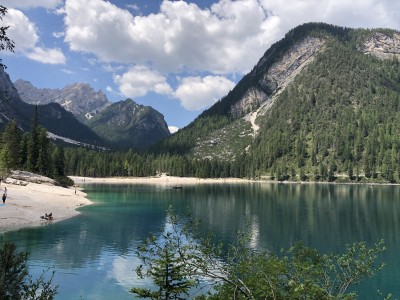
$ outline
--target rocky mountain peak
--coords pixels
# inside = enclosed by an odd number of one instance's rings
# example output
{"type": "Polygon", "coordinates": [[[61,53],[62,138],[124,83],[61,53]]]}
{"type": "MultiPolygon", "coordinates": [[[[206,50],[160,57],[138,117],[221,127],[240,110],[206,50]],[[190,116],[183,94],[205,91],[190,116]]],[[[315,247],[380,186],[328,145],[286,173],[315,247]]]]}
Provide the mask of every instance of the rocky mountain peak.
{"type": "Polygon", "coordinates": [[[88,83],[76,83],[68,85],[61,89],[51,89],[43,88],[43,89],[34,87],[29,81],[17,80],[14,84],[22,100],[27,103],[34,104],[46,104],[54,102],[58,103],[68,111],[79,117],[91,118],[95,114],[102,110],[110,104],[105,94],[100,90],[96,92],[88,83]]]}
{"type": "Polygon", "coordinates": [[[139,149],[143,149],[153,144],[170,135],[167,124],[164,119],[163,115],[151,107],[140,105],[128,98],[128,99],[114,103],[109,106],[97,115],[85,123],[96,132],[100,136],[104,138],[114,145],[124,148],[132,147],[139,149]]]}

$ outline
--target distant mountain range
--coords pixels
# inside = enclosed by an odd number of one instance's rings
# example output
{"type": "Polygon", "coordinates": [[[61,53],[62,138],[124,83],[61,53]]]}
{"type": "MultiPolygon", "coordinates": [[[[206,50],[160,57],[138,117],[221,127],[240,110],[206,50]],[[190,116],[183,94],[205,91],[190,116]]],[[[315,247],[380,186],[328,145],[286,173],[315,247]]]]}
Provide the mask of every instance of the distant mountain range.
{"type": "Polygon", "coordinates": [[[41,105],[51,103],[57,103],[80,119],[89,119],[96,114],[111,104],[104,93],[100,90],[96,92],[89,84],[81,83],[76,83],[68,85],[61,89],[54,89],[44,88],[42,89],[34,87],[29,81],[22,80],[20,79],[13,83],[23,101],[30,104],[37,104],[41,105]]]}
{"type": "MultiPolygon", "coordinates": [[[[156,143],[148,149],[152,154],[167,154],[153,157],[159,159],[172,159],[174,168],[184,170],[185,164],[195,164],[191,170],[203,177],[217,177],[221,176],[274,178],[280,180],[315,180],[332,181],[341,176],[368,182],[400,182],[400,32],[387,29],[351,29],[320,23],[308,23],[290,30],[283,39],[271,46],[260,59],[251,72],[244,76],[232,91],[198,117],[193,122],[170,137],[162,115],[149,108],[138,105],[129,99],[107,106],[85,123],[109,143],[121,148],[146,146],[156,143]],[[142,131],[156,137],[152,139],[142,131]]],[[[20,115],[19,106],[12,103],[17,89],[0,81],[0,111],[3,122],[20,115]]],[[[25,114],[22,120],[29,120],[29,114],[25,114]]]]}
{"type": "Polygon", "coordinates": [[[111,149],[126,149],[130,148],[143,149],[170,135],[168,128],[163,116],[153,108],[140,105],[129,99],[112,104],[101,90],[96,92],[89,84],[77,83],[58,89],[37,89],[29,81],[17,80],[13,85],[7,73],[0,67],[0,129],[9,121],[15,118],[23,131],[29,130],[31,120],[33,116],[34,105],[39,105],[39,113],[41,125],[47,129],[52,138],[68,143],[97,147],[105,147],[111,149]]]}
{"type": "MultiPolygon", "coordinates": [[[[78,121],[72,113],[68,112],[57,103],[50,103],[45,105],[41,105],[38,110],[40,123],[44,127],[51,133],[54,138],[62,141],[62,139],[69,139],[72,143],[80,145],[85,145],[93,147],[102,147],[106,146],[106,142],[84,124],[78,121]]],[[[34,112],[34,105],[28,104],[22,101],[17,91],[6,72],[0,67],[0,129],[4,128],[5,124],[11,120],[15,119],[20,127],[24,131],[29,131],[34,112]]]]}

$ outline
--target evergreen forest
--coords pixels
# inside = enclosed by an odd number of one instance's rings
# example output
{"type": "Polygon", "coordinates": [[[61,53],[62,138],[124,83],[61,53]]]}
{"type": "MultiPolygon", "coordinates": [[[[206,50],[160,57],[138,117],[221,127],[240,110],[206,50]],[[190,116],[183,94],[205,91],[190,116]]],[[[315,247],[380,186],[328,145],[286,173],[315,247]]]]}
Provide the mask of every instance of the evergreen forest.
{"type": "Polygon", "coordinates": [[[36,105],[35,113],[32,120],[31,131],[23,133],[15,120],[8,123],[1,135],[0,165],[1,177],[7,176],[11,170],[24,170],[55,179],[59,184],[64,186],[73,184],[72,180],[67,177],[65,171],[65,158],[64,149],[51,142],[47,135],[46,129],[40,126],[38,116],[38,109],[36,105]]]}
{"type": "MultiPolygon", "coordinates": [[[[45,130],[38,125],[40,120],[34,121],[31,131],[22,135],[14,122],[10,123],[2,134],[1,161],[3,169],[24,168],[41,174],[60,178],[67,175],[102,177],[117,176],[152,176],[163,173],[171,175],[204,178],[219,178],[230,177],[295,181],[372,182],[399,183],[400,177],[400,64],[395,55],[390,59],[381,59],[360,50],[362,43],[377,32],[392,36],[395,32],[388,30],[356,30],[317,23],[309,23],[291,30],[286,37],[272,46],[256,66],[229,94],[203,113],[189,125],[145,152],[132,149],[125,151],[104,151],[73,147],[63,148],[52,144],[45,137],[45,130]],[[233,158],[221,159],[219,155],[201,157],[194,155],[193,150],[196,144],[207,138],[212,133],[242,119],[231,115],[229,110],[240,98],[249,87],[256,85],[264,72],[297,42],[307,36],[319,37],[325,40],[324,50],[318,53],[313,62],[300,72],[289,85],[277,94],[274,104],[266,113],[257,119],[260,130],[245,149],[236,149],[233,158]]],[[[228,130],[226,139],[236,139],[228,130]]]]}

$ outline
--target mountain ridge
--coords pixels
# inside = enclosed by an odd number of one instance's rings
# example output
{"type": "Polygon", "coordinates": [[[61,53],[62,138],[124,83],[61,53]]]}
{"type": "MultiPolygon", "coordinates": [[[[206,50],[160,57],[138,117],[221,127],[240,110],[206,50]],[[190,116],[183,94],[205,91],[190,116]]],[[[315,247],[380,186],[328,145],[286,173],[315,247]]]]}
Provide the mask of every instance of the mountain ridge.
{"type": "MultiPolygon", "coordinates": [[[[51,104],[40,105],[38,111],[40,124],[50,132],[56,135],[75,140],[82,144],[87,144],[93,147],[104,147],[105,142],[91,130],[86,126],[80,122],[69,112],[64,109],[57,103],[49,103],[51,104]]],[[[4,128],[5,124],[14,119],[22,131],[29,131],[34,113],[35,106],[22,101],[8,74],[0,67],[0,128],[4,128]]]]}
{"type": "MultiPolygon", "coordinates": [[[[385,29],[352,29],[318,23],[308,23],[292,29],[286,36],[268,49],[250,73],[245,76],[230,93],[204,112],[193,122],[153,149],[157,153],[172,153],[188,155],[197,159],[224,160],[239,165],[243,173],[251,177],[258,176],[285,179],[300,173],[327,178],[328,171],[362,175],[366,177],[379,176],[391,182],[388,169],[400,170],[392,157],[382,149],[378,150],[372,145],[383,139],[377,130],[382,126],[399,130],[396,122],[400,89],[398,62],[400,58],[400,36],[398,31],[385,29]],[[361,133],[360,125],[368,128],[367,133],[361,133]],[[394,110],[388,111],[388,103],[394,106],[394,110]],[[347,149],[343,150],[341,145],[346,145],[347,149]]],[[[398,150],[399,144],[396,140],[388,144],[398,150]]],[[[392,131],[386,128],[386,132],[392,137],[392,131]]]]}
{"type": "Polygon", "coordinates": [[[14,84],[22,100],[27,103],[32,104],[39,104],[58,103],[68,111],[74,114],[79,119],[91,118],[95,114],[102,110],[106,107],[111,104],[106,95],[101,90],[95,91],[88,83],[75,83],[67,85],[61,89],[39,88],[34,87],[32,83],[26,80],[18,79],[14,84]]]}
{"type": "Polygon", "coordinates": [[[140,105],[128,98],[128,99],[114,103],[109,106],[89,120],[84,122],[98,134],[109,141],[113,145],[119,148],[125,149],[129,148],[144,149],[171,135],[167,124],[164,119],[163,115],[151,107],[140,105]],[[117,131],[118,136],[114,135],[117,131]]]}
{"type": "Polygon", "coordinates": [[[65,109],[75,115],[76,118],[91,129],[107,143],[109,148],[116,149],[124,149],[133,148],[142,150],[170,135],[168,128],[163,116],[158,112],[152,108],[136,104],[132,101],[123,100],[118,102],[110,102],[104,93],[100,90],[96,92],[89,84],[83,83],[76,83],[68,85],[60,89],[40,89],[35,87],[28,81],[19,79],[14,84],[20,96],[25,102],[35,104],[48,104],[57,103],[65,109]],[[123,112],[124,108],[133,113],[123,112]]]}

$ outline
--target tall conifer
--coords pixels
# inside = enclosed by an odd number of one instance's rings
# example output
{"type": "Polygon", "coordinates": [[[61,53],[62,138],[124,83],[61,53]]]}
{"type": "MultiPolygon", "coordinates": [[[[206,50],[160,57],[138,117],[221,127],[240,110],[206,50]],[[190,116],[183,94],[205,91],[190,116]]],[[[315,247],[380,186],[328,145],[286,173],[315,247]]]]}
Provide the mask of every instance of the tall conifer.
{"type": "Polygon", "coordinates": [[[38,171],[38,165],[37,165],[39,154],[39,132],[40,134],[39,128],[40,124],[39,126],[38,106],[37,105],[35,106],[34,115],[32,120],[31,131],[28,139],[27,150],[27,168],[29,171],[36,172],[38,171]]]}

